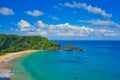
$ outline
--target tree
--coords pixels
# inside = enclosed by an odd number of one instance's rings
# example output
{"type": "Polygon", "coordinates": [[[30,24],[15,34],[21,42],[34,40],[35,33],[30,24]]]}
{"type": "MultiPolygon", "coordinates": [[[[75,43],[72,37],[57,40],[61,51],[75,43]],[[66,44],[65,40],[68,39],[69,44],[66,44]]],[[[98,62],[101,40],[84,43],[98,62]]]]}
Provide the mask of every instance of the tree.
{"type": "Polygon", "coordinates": [[[0,55],[10,52],[20,51],[23,50],[31,49],[35,49],[39,50],[37,49],[51,50],[55,48],[55,47],[59,47],[60,45],[57,43],[49,41],[47,38],[38,36],[24,36],[10,35],[0,34],[0,55]]]}

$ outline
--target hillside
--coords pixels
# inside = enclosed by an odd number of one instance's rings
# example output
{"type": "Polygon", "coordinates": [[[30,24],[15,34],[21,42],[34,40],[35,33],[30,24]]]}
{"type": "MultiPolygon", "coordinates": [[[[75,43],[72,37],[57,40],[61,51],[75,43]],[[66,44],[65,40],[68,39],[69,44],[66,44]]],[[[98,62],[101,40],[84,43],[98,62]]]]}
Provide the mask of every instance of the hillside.
{"type": "Polygon", "coordinates": [[[56,47],[60,47],[60,45],[58,43],[52,42],[46,38],[45,37],[35,36],[24,36],[10,35],[0,34],[0,55],[2,55],[9,52],[13,52],[25,50],[31,49],[44,50],[52,50],[56,48],[56,47]]]}

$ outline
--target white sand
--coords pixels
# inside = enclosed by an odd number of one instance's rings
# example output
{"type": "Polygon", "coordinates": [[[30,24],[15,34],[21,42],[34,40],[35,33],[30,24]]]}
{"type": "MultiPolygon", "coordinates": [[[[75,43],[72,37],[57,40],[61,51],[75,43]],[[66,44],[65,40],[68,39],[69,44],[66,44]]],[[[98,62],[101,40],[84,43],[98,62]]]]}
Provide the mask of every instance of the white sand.
{"type": "Polygon", "coordinates": [[[11,74],[11,71],[8,69],[6,69],[6,64],[10,63],[9,62],[15,58],[19,57],[23,55],[29,54],[29,53],[37,51],[38,50],[25,50],[27,51],[22,51],[18,52],[8,53],[4,55],[0,56],[0,77],[3,77],[10,78],[11,74]]]}

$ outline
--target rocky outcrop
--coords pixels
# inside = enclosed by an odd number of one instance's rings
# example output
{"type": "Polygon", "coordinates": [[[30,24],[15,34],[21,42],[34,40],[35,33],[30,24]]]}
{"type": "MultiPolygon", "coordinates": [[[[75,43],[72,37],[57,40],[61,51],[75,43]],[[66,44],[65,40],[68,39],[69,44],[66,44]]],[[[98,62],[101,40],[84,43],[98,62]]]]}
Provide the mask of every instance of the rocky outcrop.
{"type": "Polygon", "coordinates": [[[69,45],[65,45],[67,46],[63,48],[64,47],[55,47],[54,50],[60,50],[73,51],[83,51],[84,49],[85,48],[74,47],[70,44],[67,44],[69,45]]]}

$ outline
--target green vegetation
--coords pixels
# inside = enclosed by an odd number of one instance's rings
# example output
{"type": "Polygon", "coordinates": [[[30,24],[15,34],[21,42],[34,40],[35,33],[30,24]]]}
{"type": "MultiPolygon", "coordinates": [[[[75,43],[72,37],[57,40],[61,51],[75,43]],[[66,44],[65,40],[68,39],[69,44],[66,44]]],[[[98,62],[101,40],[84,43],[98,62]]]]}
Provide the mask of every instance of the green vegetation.
{"type": "Polygon", "coordinates": [[[74,47],[70,44],[67,44],[65,48],[67,50],[72,50],[73,48],[74,47]]]}
{"type": "Polygon", "coordinates": [[[84,49],[85,48],[74,47],[70,44],[67,44],[65,48],[65,50],[70,50],[74,51],[72,50],[77,51],[83,51],[84,49]]]}
{"type": "Polygon", "coordinates": [[[61,46],[57,43],[49,41],[47,38],[38,36],[24,36],[10,35],[0,34],[0,55],[2,55],[9,52],[13,52],[25,50],[31,49],[42,50],[53,50],[57,47],[59,47],[61,46]]]}

